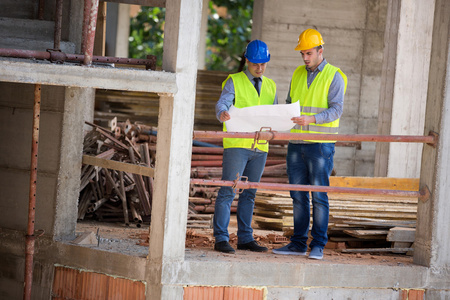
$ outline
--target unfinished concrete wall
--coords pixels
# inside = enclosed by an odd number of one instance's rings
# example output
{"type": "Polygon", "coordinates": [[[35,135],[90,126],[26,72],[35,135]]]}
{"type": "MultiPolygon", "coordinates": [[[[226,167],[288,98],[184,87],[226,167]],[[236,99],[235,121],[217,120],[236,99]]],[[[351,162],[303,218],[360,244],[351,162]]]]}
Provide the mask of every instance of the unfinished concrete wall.
{"type": "MultiPolygon", "coordinates": [[[[267,299],[323,299],[334,298],[365,299],[398,299],[415,298],[425,291],[426,299],[449,299],[449,237],[446,217],[449,213],[448,190],[448,141],[444,138],[449,127],[448,116],[449,23],[450,5],[447,0],[437,0],[432,62],[439,66],[430,84],[426,129],[438,131],[443,137],[437,149],[425,148],[424,164],[436,164],[436,168],[423,171],[421,182],[431,188],[433,196],[420,207],[416,265],[368,265],[330,264],[325,261],[312,263],[296,258],[283,262],[261,258],[251,262],[245,255],[238,257],[216,254],[211,260],[200,251],[185,251],[183,246],[186,224],[190,153],[194,105],[195,75],[201,1],[179,0],[170,2],[169,25],[170,38],[165,63],[166,72],[154,72],[87,68],[80,66],[51,65],[0,59],[0,109],[1,125],[0,168],[2,217],[0,229],[0,299],[18,299],[22,295],[25,240],[22,219],[19,225],[14,218],[21,218],[20,213],[26,213],[27,195],[17,196],[7,184],[26,191],[30,137],[21,138],[18,148],[8,148],[11,140],[17,139],[16,134],[31,134],[31,116],[30,96],[32,84],[43,84],[42,140],[40,149],[51,153],[42,155],[38,180],[46,176],[50,179],[47,203],[38,203],[38,207],[45,204],[56,215],[37,216],[36,229],[47,229],[59,238],[70,235],[75,217],[72,199],[77,175],[74,170],[80,166],[76,155],[81,129],[80,104],[76,100],[82,98],[88,99],[92,89],[103,88],[156,92],[161,93],[160,131],[163,141],[159,146],[158,164],[156,172],[158,201],[152,216],[153,221],[149,257],[139,257],[87,248],[55,240],[54,236],[47,234],[37,240],[34,266],[33,299],[49,299],[51,295],[54,267],[60,265],[135,280],[143,281],[148,285],[146,299],[182,299],[184,286],[243,286],[267,289],[267,299]],[[196,29],[191,38],[187,31],[196,29]],[[61,86],[46,89],[48,84],[61,86]],[[10,202],[17,206],[11,212],[10,202]]],[[[346,15],[350,8],[347,1],[323,2],[319,10],[316,1],[301,9],[308,12],[315,11],[314,20],[322,18],[321,10],[334,9],[336,13],[325,16],[341,19],[347,30],[338,29],[328,24],[323,31],[328,46],[345,48],[350,53],[342,63],[348,75],[359,78],[360,89],[350,86],[354,94],[363,90],[364,72],[357,73],[350,61],[357,60],[364,61],[362,41],[356,49],[346,47],[361,32],[355,29],[363,23],[356,15],[346,15]]],[[[301,26],[296,24],[294,31],[279,14],[280,27],[279,35],[294,46],[301,26]]],[[[268,6],[269,12],[283,11],[293,21],[292,9],[296,5],[295,1],[273,1],[277,6],[268,6]]],[[[357,0],[350,4],[360,12],[365,11],[357,0]]],[[[341,57],[329,56],[330,63],[341,57]]],[[[43,183],[38,183],[38,195],[41,191],[43,183]]],[[[292,69],[298,64],[296,56],[292,69]]],[[[350,99],[358,97],[350,94],[350,99]]]]}
{"type": "MultiPolygon", "coordinates": [[[[34,85],[0,82],[0,101],[1,105],[0,112],[0,118],[2,123],[0,127],[0,166],[1,170],[0,181],[1,198],[0,227],[26,231],[28,212],[28,195],[30,183],[31,150],[34,94],[34,85]]],[[[38,200],[36,208],[36,229],[43,229],[48,234],[53,233],[53,220],[55,201],[55,193],[57,182],[57,176],[59,168],[59,151],[61,144],[61,131],[64,107],[64,88],[43,87],[41,99],[40,136],[39,146],[37,194],[38,200]]]]}
{"type": "MultiPolygon", "coordinates": [[[[303,64],[300,53],[294,50],[300,33],[307,28],[316,28],[322,35],[325,42],[324,58],[331,64],[341,68],[348,78],[348,86],[344,106],[344,112],[341,118],[339,134],[376,134],[377,124],[378,105],[381,79],[381,66],[384,43],[383,39],[387,9],[387,0],[350,1],[346,0],[330,1],[323,0],[317,1],[281,0],[255,0],[254,9],[252,39],[259,38],[268,44],[271,54],[271,60],[268,65],[265,75],[276,81],[279,100],[281,104],[286,98],[291,76],[296,67],[303,64]]],[[[337,147],[335,157],[335,167],[338,175],[373,176],[375,143],[362,143],[362,150],[357,150],[353,147],[337,147]]]]}
{"type": "MultiPolygon", "coordinates": [[[[430,59],[432,31],[432,25],[434,10],[434,1],[389,1],[389,13],[386,26],[385,45],[383,64],[383,79],[381,89],[378,122],[378,134],[389,135],[425,135],[429,133],[423,131],[424,125],[430,59]]],[[[420,174],[420,159],[423,145],[411,143],[378,143],[376,148],[375,165],[375,176],[390,177],[418,178],[420,174]]]]}

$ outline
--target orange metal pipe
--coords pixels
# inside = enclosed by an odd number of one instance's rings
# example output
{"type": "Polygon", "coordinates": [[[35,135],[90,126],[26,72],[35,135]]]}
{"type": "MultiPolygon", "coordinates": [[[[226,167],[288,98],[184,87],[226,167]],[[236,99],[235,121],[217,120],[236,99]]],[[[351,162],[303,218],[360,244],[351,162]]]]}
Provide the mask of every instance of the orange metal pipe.
{"type": "Polygon", "coordinates": [[[33,273],[33,263],[35,240],[34,230],[35,218],[36,191],[37,181],[38,150],[39,138],[40,111],[41,95],[41,84],[36,84],[34,92],[34,105],[33,124],[32,143],[31,158],[30,179],[29,200],[28,221],[25,252],[25,266],[24,291],[23,300],[29,300],[31,297],[31,293],[33,273]]]}
{"type": "Polygon", "coordinates": [[[426,189],[419,191],[410,191],[398,190],[380,189],[354,188],[325,186],[305,185],[286,184],[268,183],[258,183],[239,180],[232,181],[216,180],[195,179],[191,179],[191,184],[218,186],[229,186],[235,189],[247,189],[251,188],[255,189],[289,191],[304,191],[329,192],[355,194],[378,195],[384,195],[404,197],[416,197],[422,200],[428,196],[426,189]]]}

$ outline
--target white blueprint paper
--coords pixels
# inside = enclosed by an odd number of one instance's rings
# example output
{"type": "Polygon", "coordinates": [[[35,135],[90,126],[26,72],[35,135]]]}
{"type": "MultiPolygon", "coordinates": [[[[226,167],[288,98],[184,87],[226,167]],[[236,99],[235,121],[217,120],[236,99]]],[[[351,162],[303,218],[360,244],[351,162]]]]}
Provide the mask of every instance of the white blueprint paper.
{"type": "Polygon", "coordinates": [[[260,131],[261,127],[270,128],[274,131],[288,131],[295,125],[290,118],[300,116],[300,107],[298,103],[293,103],[291,104],[267,105],[254,106],[242,108],[238,108],[231,106],[228,112],[230,115],[230,120],[226,121],[226,127],[228,132],[251,132],[260,131]]]}

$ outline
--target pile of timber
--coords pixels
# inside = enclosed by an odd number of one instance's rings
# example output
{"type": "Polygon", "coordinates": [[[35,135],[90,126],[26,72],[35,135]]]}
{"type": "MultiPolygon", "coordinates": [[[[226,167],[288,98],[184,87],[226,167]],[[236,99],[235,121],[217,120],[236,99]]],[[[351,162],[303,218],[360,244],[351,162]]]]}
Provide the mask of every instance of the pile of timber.
{"type": "MultiPolygon", "coordinates": [[[[401,253],[410,252],[414,238],[417,214],[418,198],[368,195],[329,193],[330,218],[328,232],[330,241],[339,242],[344,242],[349,246],[365,247],[365,250],[355,249],[346,249],[347,252],[382,251],[378,248],[368,249],[366,245],[383,245],[390,244],[394,249],[389,248],[385,251],[401,253]]],[[[255,215],[253,219],[259,228],[283,231],[287,237],[293,234],[293,206],[289,193],[283,192],[270,193],[266,192],[258,192],[255,201],[255,215]]],[[[343,177],[330,177],[331,186],[337,186],[407,190],[418,190],[418,179],[343,177]]],[[[309,223],[312,225],[312,218],[309,223]]]]}
{"type": "MultiPolygon", "coordinates": [[[[83,155],[83,163],[81,174],[80,193],[78,207],[78,219],[92,218],[100,221],[123,222],[127,225],[134,222],[138,227],[145,221],[149,221],[151,213],[153,184],[153,177],[119,170],[113,166],[112,162],[126,163],[119,166],[128,166],[132,165],[154,167],[154,156],[148,147],[148,143],[137,144],[125,134],[121,134],[96,125],[90,124],[94,128],[84,136],[83,155]],[[99,164],[105,167],[97,166],[99,164]],[[91,161],[95,163],[87,163],[91,161]]],[[[117,127],[127,126],[123,124],[117,127]]]]}
{"type": "MultiPolygon", "coordinates": [[[[156,155],[157,128],[137,123],[132,124],[129,120],[121,122],[114,118],[109,129],[101,126],[88,123],[94,128],[85,135],[83,151],[83,164],[80,189],[78,216],[79,221],[88,218],[103,221],[123,222],[127,225],[134,223],[138,226],[144,222],[150,222],[153,188],[152,173],[147,176],[138,169],[133,173],[131,169],[123,170],[123,165],[117,169],[112,167],[112,162],[119,162],[138,166],[154,167],[156,155]]],[[[192,149],[191,172],[191,178],[220,179],[222,172],[222,140],[211,143],[195,140],[192,149]]],[[[219,187],[191,185],[189,197],[189,219],[196,220],[201,219],[195,214],[214,214],[215,201],[219,187]]],[[[286,152],[286,145],[272,145],[272,155],[268,160],[262,181],[287,183],[286,166],[283,157],[286,152]]],[[[237,200],[232,203],[231,212],[236,212],[237,200]]],[[[202,217],[203,222],[208,217],[202,217]]]]}
{"type": "MultiPolygon", "coordinates": [[[[108,222],[122,222],[127,226],[133,223],[139,228],[143,222],[150,224],[151,210],[153,198],[153,169],[155,164],[156,150],[156,136],[151,134],[156,132],[156,128],[140,124],[132,124],[128,121],[123,123],[114,118],[111,122],[111,129],[88,123],[94,128],[85,135],[83,150],[83,165],[82,169],[78,210],[78,220],[91,219],[108,222]]],[[[191,190],[193,202],[190,202],[187,224],[191,228],[212,228],[212,215],[199,215],[195,209],[196,197],[200,193],[205,197],[212,197],[218,192],[213,188],[204,188],[192,187],[191,190]]],[[[204,200],[201,204],[205,204],[204,200]]]]}

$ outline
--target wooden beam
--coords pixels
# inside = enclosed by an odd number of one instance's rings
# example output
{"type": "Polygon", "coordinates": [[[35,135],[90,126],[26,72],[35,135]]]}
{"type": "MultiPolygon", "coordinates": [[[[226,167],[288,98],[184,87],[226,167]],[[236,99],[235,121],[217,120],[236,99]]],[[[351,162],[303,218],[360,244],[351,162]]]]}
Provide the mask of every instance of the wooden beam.
{"type": "Polygon", "coordinates": [[[154,177],[154,169],[146,166],[142,166],[126,163],[105,159],[93,157],[94,156],[83,155],[82,163],[85,164],[102,167],[103,168],[126,172],[150,177],[154,177]]]}

